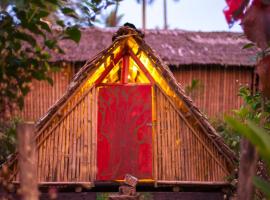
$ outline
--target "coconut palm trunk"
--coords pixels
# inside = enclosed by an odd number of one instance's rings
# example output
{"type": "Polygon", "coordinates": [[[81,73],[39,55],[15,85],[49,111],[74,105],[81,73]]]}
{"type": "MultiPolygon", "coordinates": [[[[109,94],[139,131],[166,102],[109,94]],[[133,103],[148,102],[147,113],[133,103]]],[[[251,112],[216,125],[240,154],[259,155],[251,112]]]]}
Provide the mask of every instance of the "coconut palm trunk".
{"type": "Polygon", "coordinates": [[[146,0],[142,0],[142,29],[146,29],[146,0]]]}
{"type": "Polygon", "coordinates": [[[168,28],[167,17],[167,0],[163,0],[163,9],[164,23],[164,29],[167,29],[168,28]]]}

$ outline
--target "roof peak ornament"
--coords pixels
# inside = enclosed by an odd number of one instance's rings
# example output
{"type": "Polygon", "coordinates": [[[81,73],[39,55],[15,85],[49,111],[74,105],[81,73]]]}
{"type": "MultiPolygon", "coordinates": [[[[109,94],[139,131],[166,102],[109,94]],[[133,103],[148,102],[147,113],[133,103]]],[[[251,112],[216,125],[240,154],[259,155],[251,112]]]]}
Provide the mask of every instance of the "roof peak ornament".
{"type": "Polygon", "coordinates": [[[117,32],[113,34],[112,41],[115,41],[117,39],[130,36],[136,36],[134,35],[141,37],[139,38],[144,38],[144,33],[142,31],[138,30],[134,24],[128,22],[127,21],[124,25],[119,28],[117,32]]]}

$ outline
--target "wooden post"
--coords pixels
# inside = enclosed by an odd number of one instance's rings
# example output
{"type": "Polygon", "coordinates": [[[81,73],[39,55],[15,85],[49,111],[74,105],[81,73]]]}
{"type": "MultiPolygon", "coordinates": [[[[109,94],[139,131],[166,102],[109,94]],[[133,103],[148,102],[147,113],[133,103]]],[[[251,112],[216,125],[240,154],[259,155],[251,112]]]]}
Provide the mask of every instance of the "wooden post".
{"type": "Polygon", "coordinates": [[[255,148],[254,147],[248,140],[242,138],[241,143],[241,152],[240,159],[239,174],[239,178],[237,194],[238,195],[237,199],[240,200],[252,200],[254,197],[254,187],[252,181],[253,178],[256,174],[256,170],[258,158],[258,155],[255,148]]]}
{"type": "Polygon", "coordinates": [[[17,130],[18,147],[19,155],[19,167],[20,181],[22,200],[38,200],[37,174],[36,161],[35,145],[33,141],[34,135],[34,125],[30,123],[23,123],[18,125],[17,130]]]}

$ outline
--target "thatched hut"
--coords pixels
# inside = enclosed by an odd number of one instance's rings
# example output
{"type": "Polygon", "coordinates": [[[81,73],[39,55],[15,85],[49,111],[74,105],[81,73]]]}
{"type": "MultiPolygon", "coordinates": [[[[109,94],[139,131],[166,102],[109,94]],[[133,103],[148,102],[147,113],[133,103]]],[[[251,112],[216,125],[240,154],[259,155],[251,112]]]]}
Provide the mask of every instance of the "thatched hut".
{"type": "MultiPolygon", "coordinates": [[[[218,135],[206,118],[186,94],[167,66],[145,42],[141,33],[136,30],[123,26],[113,37],[113,43],[90,60],[78,71],[71,82],[67,91],[48,111],[38,122],[36,126],[36,136],[34,140],[36,144],[38,181],[42,185],[73,185],[89,184],[94,187],[98,183],[105,182],[109,184],[115,182],[121,182],[126,174],[131,174],[139,179],[140,184],[148,184],[158,186],[168,185],[179,186],[187,184],[194,185],[224,185],[228,184],[227,178],[234,168],[235,156],[218,135]]],[[[15,154],[7,163],[12,173],[10,181],[17,183],[19,179],[17,155],[15,154]]]]}

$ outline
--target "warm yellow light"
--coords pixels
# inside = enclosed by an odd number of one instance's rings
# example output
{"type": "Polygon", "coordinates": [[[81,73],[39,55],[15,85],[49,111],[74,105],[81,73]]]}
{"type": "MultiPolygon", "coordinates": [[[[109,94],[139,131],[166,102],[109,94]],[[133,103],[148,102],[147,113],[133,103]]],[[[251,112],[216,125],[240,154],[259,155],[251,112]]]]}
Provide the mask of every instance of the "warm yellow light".
{"type": "Polygon", "coordinates": [[[140,50],[140,52],[138,52],[139,47],[136,41],[131,37],[132,38],[129,38],[127,43],[135,55],[139,56],[138,57],[149,73],[153,78],[159,86],[178,106],[178,107],[183,109],[183,102],[175,93],[171,88],[167,82],[158,70],[155,65],[155,63],[153,63],[145,53],[143,50],[140,50]]]}
{"type": "Polygon", "coordinates": [[[138,70],[136,66],[134,64],[132,67],[132,71],[135,72],[139,71],[138,70]]]}
{"type": "Polygon", "coordinates": [[[137,65],[134,60],[130,57],[129,60],[130,64],[129,65],[129,75],[130,77],[129,82],[132,83],[150,83],[150,82],[146,76],[142,71],[137,65]]]}
{"type": "Polygon", "coordinates": [[[122,63],[121,59],[112,69],[109,73],[104,79],[102,82],[103,83],[116,83],[120,81],[121,67],[122,63]]]}
{"type": "Polygon", "coordinates": [[[131,37],[129,37],[127,41],[128,46],[130,47],[135,54],[138,52],[139,47],[136,41],[131,37]]]}
{"type": "Polygon", "coordinates": [[[89,77],[88,79],[83,86],[82,85],[81,92],[82,92],[89,88],[93,86],[93,85],[105,70],[110,64],[113,61],[110,55],[118,55],[123,47],[124,46],[120,44],[122,43],[117,43],[115,48],[112,53],[113,54],[108,55],[107,57],[103,56],[102,59],[104,59],[104,62],[99,64],[99,66],[95,66],[93,70],[95,72],[91,72],[89,73],[89,77]]]}

